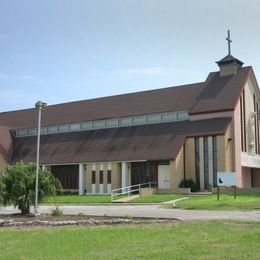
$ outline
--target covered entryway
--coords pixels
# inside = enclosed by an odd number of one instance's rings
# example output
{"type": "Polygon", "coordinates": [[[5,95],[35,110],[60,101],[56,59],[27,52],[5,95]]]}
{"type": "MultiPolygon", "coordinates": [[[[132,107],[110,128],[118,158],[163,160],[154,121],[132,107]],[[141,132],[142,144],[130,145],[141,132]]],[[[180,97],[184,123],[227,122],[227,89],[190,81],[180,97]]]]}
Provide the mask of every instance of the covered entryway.
{"type": "Polygon", "coordinates": [[[140,183],[155,182],[157,183],[158,175],[158,162],[156,161],[148,161],[146,162],[132,162],[131,165],[131,185],[140,184],[140,183]]]}
{"type": "Polygon", "coordinates": [[[161,189],[169,189],[170,187],[170,176],[171,174],[170,169],[170,165],[159,165],[158,168],[158,188],[161,189]]]}
{"type": "Polygon", "coordinates": [[[78,191],[79,187],[79,165],[59,165],[55,166],[51,166],[51,171],[53,175],[59,179],[62,185],[62,188],[65,190],[74,191],[78,191]]]}
{"type": "Polygon", "coordinates": [[[254,168],[253,170],[252,168],[252,178],[251,176],[252,180],[252,186],[253,188],[260,187],[260,169],[258,169],[254,168]]]}

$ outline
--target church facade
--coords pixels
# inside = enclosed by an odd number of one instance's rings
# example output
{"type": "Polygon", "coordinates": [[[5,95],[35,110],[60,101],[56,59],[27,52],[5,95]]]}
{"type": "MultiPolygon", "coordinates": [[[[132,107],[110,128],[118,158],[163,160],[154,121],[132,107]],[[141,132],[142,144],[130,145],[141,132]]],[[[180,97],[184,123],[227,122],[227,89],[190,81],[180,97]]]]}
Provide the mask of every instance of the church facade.
{"type": "MultiPolygon", "coordinates": [[[[242,62],[229,54],[217,63],[220,71],[210,73],[204,82],[174,87],[61,104],[49,106],[47,110],[42,112],[41,142],[40,149],[40,165],[51,169],[52,173],[60,179],[65,190],[76,191],[80,194],[104,194],[109,193],[114,189],[147,182],[155,182],[158,189],[171,189],[178,188],[181,181],[192,179],[196,185],[196,189],[201,191],[210,190],[217,185],[217,172],[236,172],[237,187],[260,187],[260,136],[259,132],[260,92],[252,67],[244,67],[242,62]]],[[[36,158],[37,128],[38,110],[34,108],[0,113],[0,171],[3,172],[6,166],[18,162],[35,162],[36,158]]]]}

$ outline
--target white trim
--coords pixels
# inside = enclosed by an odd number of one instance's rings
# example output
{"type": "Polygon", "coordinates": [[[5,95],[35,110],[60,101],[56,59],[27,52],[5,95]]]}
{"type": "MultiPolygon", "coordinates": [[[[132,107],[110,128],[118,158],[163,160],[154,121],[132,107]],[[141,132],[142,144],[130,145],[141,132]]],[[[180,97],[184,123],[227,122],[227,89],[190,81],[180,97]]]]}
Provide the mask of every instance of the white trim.
{"type": "Polygon", "coordinates": [[[112,169],[112,164],[110,163],[107,164],[107,169],[111,171],[112,169]]]}
{"type": "Polygon", "coordinates": [[[107,184],[107,194],[111,194],[112,189],[112,185],[111,184],[107,184]]]}
{"type": "Polygon", "coordinates": [[[91,189],[92,193],[92,194],[96,194],[96,184],[92,184],[92,191],[91,189]]]}
{"type": "Polygon", "coordinates": [[[99,193],[102,194],[104,193],[104,184],[99,184],[99,193]]]}

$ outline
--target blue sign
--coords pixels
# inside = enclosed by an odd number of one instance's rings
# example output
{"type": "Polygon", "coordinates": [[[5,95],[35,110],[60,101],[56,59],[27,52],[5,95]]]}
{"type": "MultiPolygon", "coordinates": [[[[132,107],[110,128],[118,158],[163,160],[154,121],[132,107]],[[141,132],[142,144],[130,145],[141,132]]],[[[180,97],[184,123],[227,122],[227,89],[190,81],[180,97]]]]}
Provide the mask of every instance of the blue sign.
{"type": "Polygon", "coordinates": [[[217,172],[217,185],[220,186],[236,186],[236,173],[234,172],[217,172]]]}

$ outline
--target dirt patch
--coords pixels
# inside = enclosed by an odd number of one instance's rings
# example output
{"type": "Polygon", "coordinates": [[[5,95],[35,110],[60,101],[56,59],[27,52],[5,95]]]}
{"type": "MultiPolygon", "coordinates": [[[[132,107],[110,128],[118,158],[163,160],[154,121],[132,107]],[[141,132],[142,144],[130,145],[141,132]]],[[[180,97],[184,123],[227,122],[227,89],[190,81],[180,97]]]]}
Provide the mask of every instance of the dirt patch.
{"type": "Polygon", "coordinates": [[[120,217],[109,217],[105,216],[101,217],[97,216],[85,216],[80,214],[75,216],[66,215],[62,216],[53,216],[49,214],[43,214],[39,216],[31,216],[33,215],[26,216],[22,216],[19,214],[12,214],[8,215],[0,215],[0,227],[27,227],[48,226],[52,227],[59,226],[76,226],[83,225],[88,226],[107,225],[130,224],[141,224],[148,223],[146,224],[157,223],[175,223],[179,220],[163,219],[141,218],[134,218],[128,217],[124,218],[120,217]]]}

